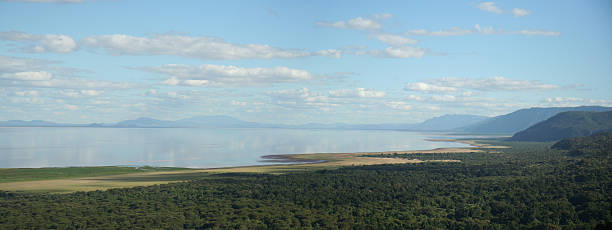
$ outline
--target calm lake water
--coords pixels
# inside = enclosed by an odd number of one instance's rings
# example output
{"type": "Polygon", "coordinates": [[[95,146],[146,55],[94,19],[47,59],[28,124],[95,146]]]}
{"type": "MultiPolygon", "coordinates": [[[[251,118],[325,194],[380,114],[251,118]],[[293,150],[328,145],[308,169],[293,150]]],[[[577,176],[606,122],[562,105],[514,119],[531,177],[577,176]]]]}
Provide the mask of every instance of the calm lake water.
{"type": "Polygon", "coordinates": [[[144,165],[186,167],[218,167],[271,164],[267,162],[261,162],[261,156],[277,154],[360,152],[429,149],[443,147],[461,147],[465,144],[442,142],[431,142],[424,139],[445,137],[441,134],[394,131],[351,130],[308,130],[286,129],[207,129],[173,128],[62,128],[0,128],[0,168],[37,167],[92,166],[125,165],[140,166],[144,165]]]}

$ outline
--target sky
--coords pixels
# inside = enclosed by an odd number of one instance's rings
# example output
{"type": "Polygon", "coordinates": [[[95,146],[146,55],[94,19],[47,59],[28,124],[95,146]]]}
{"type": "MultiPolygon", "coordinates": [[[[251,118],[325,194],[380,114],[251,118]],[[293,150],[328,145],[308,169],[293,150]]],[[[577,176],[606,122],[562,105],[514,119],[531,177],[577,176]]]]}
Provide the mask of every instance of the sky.
{"type": "Polygon", "coordinates": [[[71,123],[114,122],[141,117],[173,120],[202,115],[227,115],[248,121],[291,124],[318,123],[412,123],[447,114],[502,115],[522,108],[591,105],[612,106],[612,1],[543,0],[485,1],[210,1],[105,0],[0,0],[0,120],[42,120],[71,123]]]}

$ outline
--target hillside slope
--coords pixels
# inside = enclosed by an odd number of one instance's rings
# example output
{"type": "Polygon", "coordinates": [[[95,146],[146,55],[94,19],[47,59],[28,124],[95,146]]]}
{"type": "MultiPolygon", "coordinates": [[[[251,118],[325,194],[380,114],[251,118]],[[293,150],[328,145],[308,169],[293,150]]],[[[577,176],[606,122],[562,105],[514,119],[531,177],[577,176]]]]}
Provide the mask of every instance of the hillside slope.
{"type": "Polygon", "coordinates": [[[508,140],[517,141],[553,141],[573,137],[588,136],[597,133],[607,131],[612,131],[612,111],[604,112],[571,111],[560,113],[550,118],[527,129],[517,133],[508,140]]]}
{"type": "Polygon", "coordinates": [[[594,106],[581,106],[579,107],[563,107],[541,108],[535,108],[523,109],[507,114],[491,118],[479,123],[459,128],[455,131],[471,133],[487,133],[508,134],[512,134],[525,129],[540,122],[550,118],[558,113],[570,111],[591,111],[596,112],[611,111],[612,108],[608,107],[594,106]]]}

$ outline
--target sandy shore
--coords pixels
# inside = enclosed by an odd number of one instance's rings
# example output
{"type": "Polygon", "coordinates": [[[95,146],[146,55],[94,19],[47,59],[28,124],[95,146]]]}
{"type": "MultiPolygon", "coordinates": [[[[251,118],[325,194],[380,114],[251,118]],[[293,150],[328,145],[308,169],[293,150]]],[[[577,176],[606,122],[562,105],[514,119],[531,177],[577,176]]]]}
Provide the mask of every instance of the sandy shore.
{"type": "Polygon", "coordinates": [[[402,158],[373,157],[370,155],[391,154],[413,154],[418,153],[423,154],[432,153],[468,153],[481,152],[485,149],[496,148],[506,148],[506,146],[492,146],[469,140],[438,139],[433,141],[458,142],[467,144],[472,147],[452,148],[442,148],[427,150],[393,151],[353,153],[324,153],[277,155],[265,156],[264,161],[275,163],[288,163],[286,164],[279,164],[233,167],[172,171],[139,173],[81,178],[18,182],[0,183],[0,190],[14,191],[65,192],[102,190],[113,188],[118,188],[170,183],[177,182],[218,173],[268,173],[277,174],[286,172],[336,168],[344,166],[352,166],[386,164],[424,163],[429,162],[460,162],[456,160],[425,160],[402,158]]]}

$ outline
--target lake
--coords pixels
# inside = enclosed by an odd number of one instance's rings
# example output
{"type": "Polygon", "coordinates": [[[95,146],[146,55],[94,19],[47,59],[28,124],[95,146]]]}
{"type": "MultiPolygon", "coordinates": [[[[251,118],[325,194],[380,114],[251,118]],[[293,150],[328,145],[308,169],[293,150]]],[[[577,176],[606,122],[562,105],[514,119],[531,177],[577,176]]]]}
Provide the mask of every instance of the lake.
{"type": "Polygon", "coordinates": [[[144,165],[203,168],[271,164],[261,161],[261,156],[279,154],[362,152],[429,149],[444,147],[464,147],[464,144],[449,142],[432,142],[424,140],[431,138],[445,138],[444,134],[378,130],[317,130],[295,129],[207,129],[185,128],[97,128],[75,127],[53,127],[35,128],[27,127],[7,128],[1,127],[0,132],[0,168],[88,166],[98,166],[119,165],[140,166],[144,165]]]}

